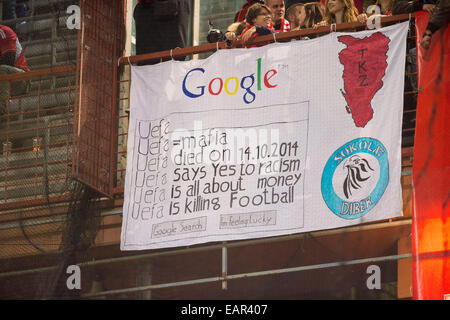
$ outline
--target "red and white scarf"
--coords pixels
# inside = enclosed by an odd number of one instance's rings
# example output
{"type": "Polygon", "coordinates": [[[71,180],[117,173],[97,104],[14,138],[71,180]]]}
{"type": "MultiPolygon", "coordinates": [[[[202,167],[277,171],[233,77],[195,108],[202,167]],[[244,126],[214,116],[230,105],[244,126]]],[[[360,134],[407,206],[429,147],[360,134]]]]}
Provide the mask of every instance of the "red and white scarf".
{"type": "Polygon", "coordinates": [[[286,32],[291,30],[290,24],[289,21],[284,18],[282,18],[281,25],[280,29],[275,29],[276,32],[286,32]]]}

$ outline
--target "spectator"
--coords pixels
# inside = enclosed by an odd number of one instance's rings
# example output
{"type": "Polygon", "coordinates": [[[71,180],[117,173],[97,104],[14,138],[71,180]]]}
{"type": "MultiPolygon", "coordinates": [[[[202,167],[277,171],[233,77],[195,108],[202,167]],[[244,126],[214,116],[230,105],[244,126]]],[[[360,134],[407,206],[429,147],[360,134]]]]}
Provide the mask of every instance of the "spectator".
{"type": "Polygon", "coordinates": [[[395,0],[392,9],[393,16],[394,15],[405,13],[411,13],[422,10],[426,11],[431,15],[435,7],[435,3],[428,3],[431,1],[417,0],[410,1],[406,0],[395,0]]]}
{"type": "Polygon", "coordinates": [[[285,7],[284,0],[266,0],[266,5],[271,9],[272,13],[272,24],[276,32],[285,32],[290,31],[290,26],[289,22],[285,17],[285,7]]]}
{"type": "MultiPolygon", "coordinates": [[[[30,71],[26,62],[21,45],[15,32],[10,27],[0,24],[0,76],[8,74],[12,74],[30,71]]],[[[0,115],[3,115],[7,113],[7,101],[9,94],[9,83],[6,81],[0,81],[0,115]]],[[[23,81],[19,82],[13,82],[11,85],[11,95],[19,95],[25,93],[28,85],[27,81],[23,81]]]]}
{"type": "MultiPolygon", "coordinates": [[[[423,10],[428,12],[431,15],[436,7],[433,0],[415,0],[411,1],[405,0],[395,0],[392,9],[393,16],[394,15],[405,13],[412,13],[423,10]]],[[[414,73],[417,71],[416,66],[416,53],[417,53],[415,41],[408,41],[407,46],[409,48],[408,51],[411,56],[407,58],[406,64],[406,68],[409,73],[414,73]]],[[[417,90],[417,78],[411,75],[407,76],[408,84],[410,85],[412,90],[417,90]]],[[[424,37],[425,39],[424,45],[427,46],[427,41],[432,37],[425,37],[425,36],[429,34],[425,32],[424,37]]],[[[414,104],[417,103],[415,95],[414,97],[414,104]]]]}
{"type": "MultiPolygon", "coordinates": [[[[276,32],[271,24],[272,20],[272,13],[269,7],[263,4],[253,4],[248,10],[246,16],[246,27],[241,34],[241,38],[243,42],[247,42],[251,37],[255,37],[259,35],[274,33],[276,32]]],[[[252,45],[248,47],[255,47],[265,45],[264,44],[252,45]]]]}
{"type": "Polygon", "coordinates": [[[322,21],[324,16],[324,10],[323,5],[319,2],[311,2],[304,5],[305,17],[300,27],[303,29],[311,28],[316,24],[322,21]]]}
{"type": "Polygon", "coordinates": [[[438,1],[435,9],[431,15],[427,25],[426,31],[425,31],[421,42],[421,46],[425,49],[428,50],[430,46],[432,36],[438,29],[442,28],[446,28],[449,22],[450,18],[450,0],[441,0],[438,1]]]}
{"type": "MultiPolygon", "coordinates": [[[[133,15],[135,20],[136,32],[136,53],[137,55],[178,48],[182,48],[186,46],[187,38],[187,32],[190,10],[190,0],[139,0],[135,8],[133,15]]],[[[178,57],[177,60],[184,60],[186,57],[178,57]]],[[[141,65],[146,63],[138,63],[141,65]]]]}
{"type": "Polygon", "coordinates": [[[254,4],[257,3],[264,4],[264,0],[247,0],[247,3],[243,5],[243,6],[240,11],[237,12],[235,16],[234,22],[243,22],[245,19],[246,14],[249,7],[254,4]]]}
{"type": "Polygon", "coordinates": [[[286,15],[291,27],[291,30],[296,30],[300,29],[300,25],[303,21],[305,17],[304,3],[296,3],[298,4],[294,4],[287,8],[286,15]]]}
{"type": "Polygon", "coordinates": [[[16,13],[17,18],[22,18],[27,16],[28,14],[28,7],[26,1],[22,0],[19,0],[15,7],[16,13]]]}
{"type": "Polygon", "coordinates": [[[324,20],[313,26],[316,28],[320,26],[324,26],[334,24],[348,23],[357,21],[358,11],[354,4],[353,0],[326,0],[324,15],[324,20]]]}
{"type": "MultiPolygon", "coordinates": [[[[319,2],[310,2],[305,4],[297,4],[292,6],[287,10],[290,11],[294,6],[298,6],[299,9],[296,10],[296,20],[292,23],[291,24],[291,30],[297,30],[311,28],[316,24],[323,20],[323,5],[319,2]],[[296,25],[293,29],[292,25],[293,23],[296,25]]],[[[288,15],[289,17],[289,12],[288,15]]]]}

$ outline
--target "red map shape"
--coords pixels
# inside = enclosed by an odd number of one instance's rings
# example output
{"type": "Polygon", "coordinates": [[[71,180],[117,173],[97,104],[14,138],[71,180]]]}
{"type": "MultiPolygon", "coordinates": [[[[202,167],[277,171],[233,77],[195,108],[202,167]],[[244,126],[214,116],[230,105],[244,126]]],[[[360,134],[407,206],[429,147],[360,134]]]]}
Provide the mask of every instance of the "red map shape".
{"type": "Polygon", "coordinates": [[[347,48],[342,50],[339,54],[339,59],[344,67],[343,76],[345,92],[342,92],[351,111],[354,122],[357,127],[364,127],[373,117],[373,112],[371,102],[375,94],[383,85],[382,78],[384,77],[387,64],[387,56],[388,46],[390,39],[379,32],[362,39],[357,38],[347,35],[338,37],[339,41],[347,45],[347,48]]]}

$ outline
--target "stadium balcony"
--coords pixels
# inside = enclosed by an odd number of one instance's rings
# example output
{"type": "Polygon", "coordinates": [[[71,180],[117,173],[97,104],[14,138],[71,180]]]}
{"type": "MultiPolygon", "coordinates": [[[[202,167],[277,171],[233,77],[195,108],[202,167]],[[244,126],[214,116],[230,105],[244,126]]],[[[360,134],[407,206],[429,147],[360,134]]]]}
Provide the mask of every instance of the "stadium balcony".
{"type": "MultiPolygon", "coordinates": [[[[106,65],[116,69],[111,78],[105,77],[92,55],[90,60],[80,56],[80,47],[95,50],[89,43],[78,39],[78,31],[65,28],[66,10],[55,10],[55,2],[64,8],[79,1],[52,1],[38,0],[33,2],[35,15],[7,23],[26,22],[16,27],[25,51],[25,55],[32,71],[24,74],[0,76],[1,82],[29,81],[30,90],[22,96],[9,95],[7,114],[1,117],[0,192],[0,243],[4,244],[0,249],[0,270],[0,287],[6,288],[22,281],[28,285],[11,292],[0,290],[0,298],[36,298],[36,292],[42,290],[38,279],[48,279],[61,259],[63,228],[66,224],[74,184],[81,180],[98,190],[100,200],[95,229],[89,236],[93,238],[90,248],[78,253],[79,266],[86,267],[87,284],[93,283],[100,269],[105,274],[115,268],[121,272],[132,272],[133,264],[150,259],[160,259],[175,265],[186,265],[191,276],[164,275],[153,280],[163,283],[174,283],[173,287],[182,287],[186,279],[204,278],[217,272],[217,265],[207,267],[204,273],[195,271],[195,261],[209,261],[220,264],[221,245],[205,245],[192,249],[181,249],[137,255],[123,255],[119,249],[126,157],[130,78],[129,64],[141,61],[161,61],[172,56],[188,56],[220,50],[230,50],[243,45],[239,41],[231,47],[224,42],[167,51],[120,59],[118,68],[111,57],[102,57],[106,65]],[[107,124],[95,126],[106,116],[115,124],[111,129],[107,124]],[[95,179],[104,174],[107,187],[105,188],[95,179]],[[113,138],[103,137],[105,129],[110,129],[113,138]],[[89,132],[84,139],[80,139],[80,132],[89,132]],[[79,123],[85,123],[88,127],[81,127],[79,123]],[[112,108],[103,109],[102,104],[112,108]],[[111,87],[103,87],[111,82],[111,87]],[[113,99],[105,99],[109,94],[113,99]]],[[[316,237],[329,244],[345,234],[348,242],[358,241],[361,232],[366,231],[370,239],[383,235],[378,247],[369,253],[363,246],[346,258],[355,260],[358,255],[383,256],[409,254],[411,250],[405,241],[411,230],[411,181],[417,89],[413,86],[416,72],[409,63],[405,81],[402,154],[403,217],[369,224],[359,227],[311,233],[311,237],[300,235],[289,237],[277,237],[272,244],[274,248],[293,247],[302,238],[305,242],[305,248],[313,246],[316,237]]],[[[112,292],[91,293],[89,285],[81,291],[81,298],[95,298],[109,296],[115,298],[141,298],[147,280],[139,282],[135,289],[121,290],[137,284],[133,276],[113,277],[110,272],[105,282],[112,292]]],[[[231,254],[238,260],[248,254],[248,258],[264,252],[268,245],[262,239],[231,244],[231,254]],[[252,252],[247,249],[253,245],[252,252]]],[[[316,30],[309,29],[278,34],[276,41],[289,41],[309,35],[318,35],[330,32],[330,27],[322,27],[316,30]]],[[[276,267],[268,262],[260,265],[249,261],[244,271],[272,269],[276,267]]],[[[383,18],[383,26],[411,19],[408,15],[383,18]]],[[[363,24],[355,23],[336,26],[336,31],[365,29],[363,24]]],[[[398,263],[398,270],[410,270],[410,260],[402,258],[398,263]]],[[[397,297],[411,297],[406,293],[400,293],[400,287],[409,286],[408,280],[390,279],[401,282],[397,297]]],[[[411,28],[408,40],[409,50],[415,46],[414,28],[411,28]]],[[[254,42],[273,42],[273,35],[258,37],[254,42]]],[[[121,54],[120,45],[108,46],[109,50],[121,54]]],[[[413,49],[406,53],[408,60],[414,61],[413,49]]],[[[276,259],[287,259],[279,249],[276,259]]],[[[193,292],[202,298],[204,294],[196,287],[193,292]]],[[[182,289],[177,297],[190,297],[182,289]]],[[[321,259],[316,259],[310,263],[319,264],[321,259]]],[[[165,294],[171,297],[166,288],[165,294]]]]}

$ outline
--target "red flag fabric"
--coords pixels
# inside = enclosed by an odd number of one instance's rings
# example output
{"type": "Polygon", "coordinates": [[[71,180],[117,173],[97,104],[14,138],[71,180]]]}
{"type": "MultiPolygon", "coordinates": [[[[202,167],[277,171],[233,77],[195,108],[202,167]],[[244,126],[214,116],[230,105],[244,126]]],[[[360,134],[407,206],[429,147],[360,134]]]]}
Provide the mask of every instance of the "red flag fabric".
{"type": "Polygon", "coordinates": [[[435,300],[450,299],[450,176],[449,172],[450,160],[448,145],[450,136],[449,123],[450,65],[450,28],[442,29],[434,33],[430,47],[427,51],[421,47],[420,43],[430,15],[424,11],[416,12],[416,27],[418,82],[419,90],[417,108],[414,152],[413,171],[413,220],[412,224],[413,282],[413,299],[435,300]]]}

